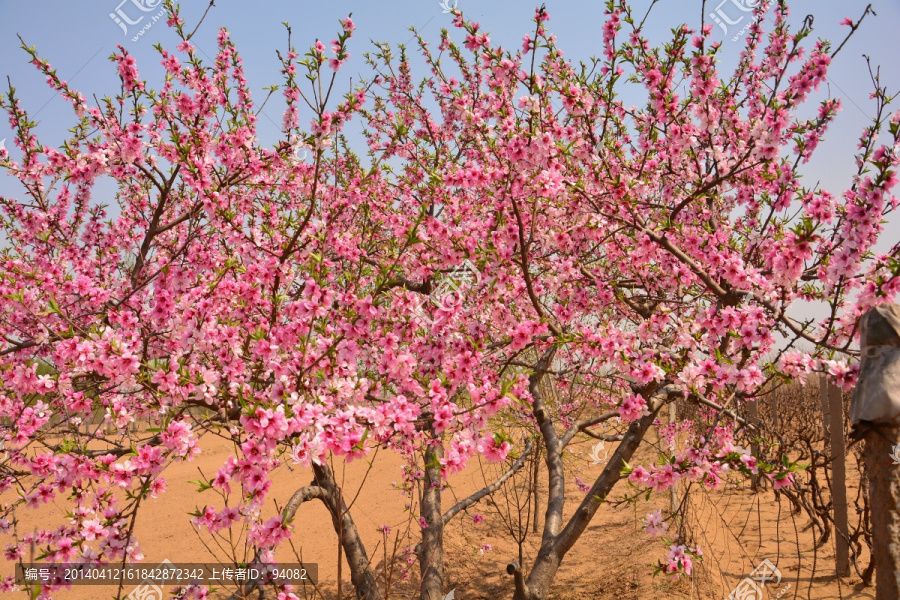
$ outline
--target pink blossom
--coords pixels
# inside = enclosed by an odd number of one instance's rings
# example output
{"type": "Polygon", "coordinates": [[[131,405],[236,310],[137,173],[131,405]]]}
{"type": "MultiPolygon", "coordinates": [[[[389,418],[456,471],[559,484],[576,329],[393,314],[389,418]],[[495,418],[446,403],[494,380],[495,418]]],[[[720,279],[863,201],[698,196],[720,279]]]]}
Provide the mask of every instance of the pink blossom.
{"type": "Polygon", "coordinates": [[[278,546],[282,542],[290,537],[290,531],[287,525],[282,522],[281,516],[276,516],[271,518],[262,524],[251,528],[247,538],[259,546],[269,548],[278,546]]]}
{"type": "Polygon", "coordinates": [[[646,484],[650,482],[650,474],[643,466],[637,465],[632,471],[628,478],[631,482],[637,485],[642,485],[646,484]]]}
{"type": "Polygon", "coordinates": [[[499,462],[505,460],[507,455],[512,447],[509,441],[501,440],[499,436],[495,435],[482,438],[478,445],[479,450],[489,462],[499,462]]]}
{"type": "Polygon", "coordinates": [[[773,482],[773,489],[776,491],[785,487],[789,487],[794,485],[794,478],[792,473],[787,473],[785,476],[769,475],[770,480],[773,482]]]}
{"type": "Polygon", "coordinates": [[[642,396],[630,395],[624,399],[618,409],[620,415],[624,421],[629,422],[634,421],[650,413],[647,407],[646,401],[642,396]]]}
{"type": "Polygon", "coordinates": [[[656,511],[647,514],[644,521],[643,526],[644,531],[653,537],[657,537],[666,533],[669,525],[662,518],[661,510],[657,509],[656,511]]]}
{"type": "Polygon", "coordinates": [[[99,519],[93,519],[82,522],[82,535],[85,540],[90,541],[103,537],[107,534],[107,530],[101,526],[99,519]]]}

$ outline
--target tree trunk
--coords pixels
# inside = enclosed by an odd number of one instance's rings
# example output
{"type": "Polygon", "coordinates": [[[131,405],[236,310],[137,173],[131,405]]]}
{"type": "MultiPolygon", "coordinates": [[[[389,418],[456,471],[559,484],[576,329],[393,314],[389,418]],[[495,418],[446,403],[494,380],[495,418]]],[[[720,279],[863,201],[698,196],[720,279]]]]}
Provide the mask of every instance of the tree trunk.
{"type": "Polygon", "coordinates": [[[827,453],[830,446],[829,421],[829,413],[828,388],[827,379],[824,374],[820,374],[819,378],[820,392],[820,401],[823,415],[822,426],[822,430],[824,441],[824,445],[827,453]]]}
{"type": "MultiPolygon", "coordinates": [[[[293,521],[297,511],[303,503],[316,499],[322,501],[332,515],[335,530],[351,569],[351,578],[356,591],[356,597],[360,600],[381,600],[380,592],[377,587],[375,578],[370,569],[366,551],[360,539],[346,506],[341,502],[343,517],[341,521],[336,518],[337,500],[340,496],[340,491],[329,468],[324,465],[313,464],[316,481],[312,484],[298,489],[289,500],[281,513],[285,521],[293,521]]],[[[258,578],[245,583],[238,591],[229,596],[226,600],[241,600],[249,597],[254,591],[258,590],[260,599],[265,596],[265,589],[258,578]]],[[[254,558],[254,562],[259,561],[260,548],[254,558]]],[[[339,555],[338,560],[343,560],[339,555]]]]}
{"type": "MultiPolygon", "coordinates": [[[[518,564],[512,563],[507,570],[514,575],[516,587],[513,598],[517,600],[546,600],[557,571],[564,557],[587,527],[596,512],[621,477],[621,472],[627,461],[631,458],[656,417],[662,404],[657,404],[649,414],[632,423],[610,459],[607,465],[564,528],[557,534],[550,533],[546,524],[541,547],[526,580],[518,564]]],[[[551,465],[553,452],[548,452],[548,465],[551,475],[550,497],[548,501],[547,521],[556,520],[561,514],[561,509],[558,514],[551,508],[557,504],[561,507],[564,501],[564,490],[562,496],[556,496],[561,492],[552,484],[556,483],[561,487],[562,481],[554,482],[554,469],[551,465]]]]}
{"type": "Polygon", "coordinates": [[[331,513],[335,530],[338,534],[347,561],[350,569],[352,583],[358,600],[381,600],[381,595],[371,568],[369,558],[354,522],[344,501],[341,492],[328,465],[312,463],[317,485],[323,488],[326,493],[325,501],[331,513]]]}
{"type": "Polygon", "coordinates": [[[425,462],[423,489],[421,499],[421,514],[428,526],[422,529],[422,541],[418,549],[421,578],[421,600],[443,600],[443,516],[441,512],[441,485],[440,460],[443,456],[443,447],[438,438],[434,437],[426,449],[424,456],[425,462]]]}

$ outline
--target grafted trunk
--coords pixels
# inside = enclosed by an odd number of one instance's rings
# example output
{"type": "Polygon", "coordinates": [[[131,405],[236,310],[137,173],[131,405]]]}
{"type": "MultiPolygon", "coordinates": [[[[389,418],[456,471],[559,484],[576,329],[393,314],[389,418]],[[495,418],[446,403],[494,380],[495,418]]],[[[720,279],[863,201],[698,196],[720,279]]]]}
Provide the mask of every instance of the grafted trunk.
{"type": "Polygon", "coordinates": [[[381,600],[381,595],[364,545],[338,486],[330,469],[327,465],[314,463],[313,468],[316,482],[325,492],[323,500],[328,507],[331,514],[335,530],[340,539],[343,551],[350,570],[352,583],[358,600],[381,600]]]}
{"type": "Polygon", "coordinates": [[[441,485],[440,460],[443,456],[443,447],[436,436],[425,450],[424,458],[425,462],[423,489],[421,497],[421,514],[428,526],[422,529],[422,541],[418,549],[418,558],[421,576],[421,600],[443,600],[443,530],[444,520],[441,511],[441,485]]]}

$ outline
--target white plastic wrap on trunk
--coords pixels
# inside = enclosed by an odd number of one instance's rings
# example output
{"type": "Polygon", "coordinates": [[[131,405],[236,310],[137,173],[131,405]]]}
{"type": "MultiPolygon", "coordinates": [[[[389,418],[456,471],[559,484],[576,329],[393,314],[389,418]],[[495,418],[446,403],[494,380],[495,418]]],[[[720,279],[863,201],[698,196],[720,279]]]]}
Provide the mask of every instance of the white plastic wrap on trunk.
{"type": "Polygon", "coordinates": [[[853,426],[863,423],[894,425],[900,425],[900,304],[885,304],[869,310],[861,320],[861,362],[859,378],[851,405],[850,416],[853,426]]]}

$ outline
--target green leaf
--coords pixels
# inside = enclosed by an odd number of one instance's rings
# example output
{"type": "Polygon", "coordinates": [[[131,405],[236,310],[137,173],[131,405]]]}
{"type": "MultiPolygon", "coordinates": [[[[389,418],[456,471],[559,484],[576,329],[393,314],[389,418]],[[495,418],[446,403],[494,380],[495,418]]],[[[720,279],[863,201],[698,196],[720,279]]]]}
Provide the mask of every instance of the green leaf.
{"type": "MultiPolygon", "coordinates": [[[[199,480],[191,480],[187,482],[198,485],[198,489],[197,492],[200,493],[212,488],[212,485],[207,482],[199,480]]],[[[198,514],[194,516],[199,516],[198,514]]]]}

